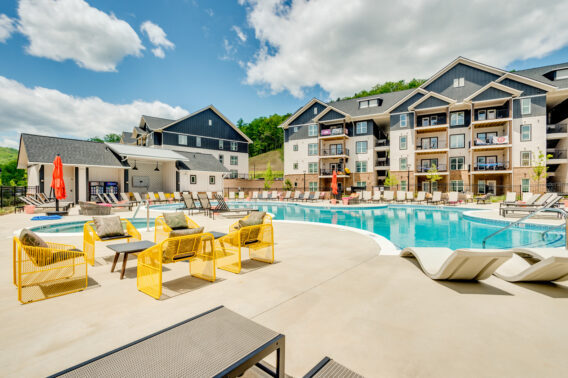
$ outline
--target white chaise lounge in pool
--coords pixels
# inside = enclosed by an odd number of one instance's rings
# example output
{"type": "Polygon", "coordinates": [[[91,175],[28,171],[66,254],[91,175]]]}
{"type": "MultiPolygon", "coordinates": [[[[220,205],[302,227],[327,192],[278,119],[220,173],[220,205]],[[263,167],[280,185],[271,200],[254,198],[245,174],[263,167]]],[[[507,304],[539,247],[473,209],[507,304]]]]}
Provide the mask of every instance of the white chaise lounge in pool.
{"type": "Polygon", "coordinates": [[[481,280],[489,278],[500,266],[512,257],[512,252],[502,250],[460,249],[453,251],[451,249],[442,247],[412,247],[401,250],[400,257],[415,257],[418,261],[424,273],[434,280],[481,280]]]}
{"type": "Polygon", "coordinates": [[[511,282],[522,282],[535,281],[539,282],[560,281],[564,281],[568,280],[568,251],[564,248],[516,248],[511,250],[514,252],[513,257],[496,270],[494,274],[501,279],[511,282]]]}

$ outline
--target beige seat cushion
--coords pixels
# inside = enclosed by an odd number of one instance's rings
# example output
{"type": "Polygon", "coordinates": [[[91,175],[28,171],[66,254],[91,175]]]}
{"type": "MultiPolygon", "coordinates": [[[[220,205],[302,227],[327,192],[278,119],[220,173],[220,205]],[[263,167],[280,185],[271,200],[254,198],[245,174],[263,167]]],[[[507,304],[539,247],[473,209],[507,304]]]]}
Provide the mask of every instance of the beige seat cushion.
{"type": "MultiPolygon", "coordinates": [[[[240,229],[244,227],[257,226],[263,224],[263,219],[267,212],[253,212],[245,219],[239,220],[237,229],[240,229]]],[[[254,227],[249,230],[241,232],[241,244],[249,244],[256,241],[258,237],[260,231],[260,227],[254,227]]]]}
{"type": "MultiPolygon", "coordinates": [[[[163,263],[167,263],[189,257],[193,256],[197,251],[196,251],[202,238],[191,237],[186,238],[188,239],[167,240],[164,246],[162,259],[163,263]]],[[[170,232],[169,238],[178,238],[180,237],[194,235],[203,233],[204,227],[198,227],[200,228],[174,230],[170,232]]]]}
{"type": "Polygon", "coordinates": [[[119,216],[102,216],[98,217],[93,217],[94,224],[96,233],[101,239],[106,237],[121,236],[125,235],[122,223],[119,216]]]}
{"type": "Polygon", "coordinates": [[[188,225],[187,221],[183,212],[177,212],[173,213],[163,213],[163,217],[166,224],[173,230],[183,229],[187,229],[188,225]]]}

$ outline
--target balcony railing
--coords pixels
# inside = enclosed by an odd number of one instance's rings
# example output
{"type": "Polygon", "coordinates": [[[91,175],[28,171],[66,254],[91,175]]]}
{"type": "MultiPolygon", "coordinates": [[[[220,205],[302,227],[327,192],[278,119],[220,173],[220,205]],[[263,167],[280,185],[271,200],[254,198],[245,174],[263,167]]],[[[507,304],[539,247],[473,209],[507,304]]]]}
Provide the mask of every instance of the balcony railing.
{"type": "Polygon", "coordinates": [[[509,118],[509,110],[507,109],[486,109],[486,111],[485,115],[480,117],[479,111],[478,110],[475,114],[475,121],[486,121],[500,119],[509,118]],[[494,113],[490,112],[492,110],[496,110],[494,113]]]}
{"type": "Polygon", "coordinates": [[[342,136],[346,135],[345,132],[346,131],[342,128],[332,128],[330,129],[321,129],[320,131],[320,135],[321,137],[338,136],[342,136]]]}
{"type": "Polygon", "coordinates": [[[506,135],[502,136],[493,137],[485,138],[475,138],[474,141],[474,146],[496,145],[505,145],[510,143],[509,141],[509,137],[506,135]]]}
{"type": "Polygon", "coordinates": [[[388,167],[390,166],[390,162],[387,158],[387,160],[378,160],[375,162],[375,166],[378,167],[388,167]]]}
{"type": "Polygon", "coordinates": [[[447,145],[445,141],[435,141],[437,142],[429,141],[431,142],[423,145],[418,145],[416,146],[416,150],[425,150],[442,149],[447,148],[447,145]]]}
{"type": "Polygon", "coordinates": [[[499,171],[508,170],[509,168],[509,162],[495,162],[493,163],[478,163],[474,164],[473,169],[475,171],[499,171]]]}
{"type": "Polygon", "coordinates": [[[557,124],[547,125],[547,133],[567,133],[568,131],[568,124],[564,124],[557,124]]]}
{"type": "Polygon", "coordinates": [[[378,139],[375,144],[375,147],[388,147],[390,145],[390,141],[387,139],[378,139]]]}
{"type": "MultiPolygon", "coordinates": [[[[425,166],[419,166],[416,168],[416,172],[419,173],[426,173],[432,168],[431,164],[430,166],[423,165],[425,166]]],[[[439,172],[447,172],[447,165],[445,164],[438,164],[440,165],[436,165],[436,170],[439,172]]]]}
{"type": "Polygon", "coordinates": [[[549,158],[550,159],[565,159],[568,157],[567,150],[555,150],[551,151],[548,151],[547,154],[549,158]]]}
{"type": "MultiPolygon", "coordinates": [[[[323,168],[321,169],[320,170],[320,176],[332,176],[333,174],[333,170],[329,168],[323,168]]],[[[342,170],[343,169],[338,169],[337,172],[338,175],[340,175],[344,174],[342,170]]]]}
{"type": "Polygon", "coordinates": [[[343,149],[342,147],[340,148],[334,147],[336,148],[324,148],[320,150],[320,156],[330,156],[345,155],[349,155],[349,149],[343,149]]]}

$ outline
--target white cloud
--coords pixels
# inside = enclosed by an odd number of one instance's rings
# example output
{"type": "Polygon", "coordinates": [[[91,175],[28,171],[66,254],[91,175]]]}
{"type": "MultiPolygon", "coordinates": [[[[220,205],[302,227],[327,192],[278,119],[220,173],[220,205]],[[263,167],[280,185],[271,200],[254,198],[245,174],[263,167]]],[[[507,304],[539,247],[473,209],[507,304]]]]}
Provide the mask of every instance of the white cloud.
{"type": "Polygon", "coordinates": [[[215,16],[214,15],[214,11],[212,9],[208,8],[204,10],[206,14],[210,16],[211,17],[215,16]]]}
{"type": "Polygon", "coordinates": [[[0,76],[0,144],[12,146],[17,137],[16,132],[25,132],[59,136],[69,136],[81,138],[104,135],[108,133],[119,133],[123,131],[129,131],[138,124],[142,113],[158,117],[177,119],[189,113],[181,107],[173,107],[159,101],[150,102],[139,100],[134,101],[128,104],[114,104],[106,102],[98,97],[74,97],[56,90],[40,87],[29,88],[16,81],[0,76]]]}
{"type": "Polygon", "coordinates": [[[237,26],[233,26],[232,29],[236,34],[238,38],[239,38],[242,43],[246,42],[247,39],[247,35],[237,26]]]}
{"type": "Polygon", "coordinates": [[[236,54],[237,50],[238,49],[225,38],[223,40],[224,55],[221,58],[221,60],[233,60],[236,54]]]}
{"type": "Polygon", "coordinates": [[[4,43],[11,35],[15,29],[13,20],[4,14],[0,14],[0,43],[4,43]]]}
{"type": "Polygon", "coordinates": [[[176,46],[172,42],[167,39],[166,34],[163,29],[159,26],[155,24],[150,21],[145,21],[141,26],[141,31],[147,35],[150,41],[156,48],[152,50],[153,54],[157,57],[162,58],[166,57],[163,48],[172,49],[176,46]]]}
{"type": "Polygon", "coordinates": [[[544,56],[568,44],[568,29],[565,22],[568,6],[567,0],[536,3],[532,0],[519,0],[512,2],[504,0],[450,1],[426,0],[419,1],[333,0],[239,0],[247,9],[247,19],[261,45],[253,60],[247,64],[246,84],[266,86],[272,93],[287,91],[300,98],[304,89],[318,84],[329,93],[331,98],[348,95],[384,81],[416,78],[427,78],[459,55],[501,68],[515,60],[544,56]]]}
{"type": "Polygon", "coordinates": [[[70,59],[76,62],[79,66],[96,71],[115,71],[118,63],[127,55],[141,56],[141,52],[144,48],[137,34],[128,23],[92,7],[83,0],[21,0],[18,7],[19,21],[18,30],[28,38],[30,43],[26,49],[29,54],[58,61],[70,59]]]}

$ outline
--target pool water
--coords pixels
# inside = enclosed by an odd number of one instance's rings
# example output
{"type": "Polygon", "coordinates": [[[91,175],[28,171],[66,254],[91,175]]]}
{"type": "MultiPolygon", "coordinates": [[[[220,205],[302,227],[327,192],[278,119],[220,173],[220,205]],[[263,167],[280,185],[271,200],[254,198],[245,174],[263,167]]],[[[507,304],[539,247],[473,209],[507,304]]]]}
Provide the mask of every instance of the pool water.
{"type": "MultiPolygon", "coordinates": [[[[85,221],[76,221],[74,222],[70,222],[49,224],[41,226],[32,227],[30,230],[40,233],[82,233],[85,221]]],[[[127,219],[138,229],[146,229],[146,218],[137,218],[135,219],[127,219]]],[[[154,218],[150,218],[150,227],[153,228],[154,226],[154,218]]]]}
{"type": "MultiPolygon", "coordinates": [[[[348,226],[372,232],[384,237],[400,248],[412,246],[462,248],[482,248],[482,242],[485,237],[502,228],[502,224],[489,224],[465,218],[463,212],[471,209],[401,205],[392,205],[379,207],[330,209],[323,206],[319,207],[305,206],[291,203],[255,202],[232,202],[228,204],[233,208],[251,207],[274,214],[276,220],[285,220],[315,222],[348,226]]],[[[547,226],[528,225],[524,227],[514,227],[488,240],[485,248],[507,248],[525,246],[542,246],[557,247],[565,245],[564,233],[559,230],[547,233],[543,241],[542,232],[551,228],[547,226]]],[[[151,210],[171,210],[180,205],[176,204],[151,206],[151,210]]]]}

